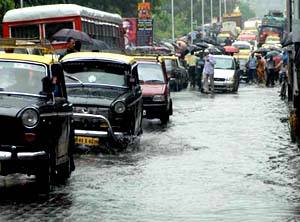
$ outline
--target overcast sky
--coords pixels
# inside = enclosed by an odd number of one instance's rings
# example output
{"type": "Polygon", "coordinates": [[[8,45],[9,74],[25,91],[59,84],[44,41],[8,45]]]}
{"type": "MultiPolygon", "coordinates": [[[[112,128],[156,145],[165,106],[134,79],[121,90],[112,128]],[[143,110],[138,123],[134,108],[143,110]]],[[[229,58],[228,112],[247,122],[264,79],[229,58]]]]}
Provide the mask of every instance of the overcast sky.
{"type": "Polygon", "coordinates": [[[274,9],[279,10],[284,12],[285,10],[285,0],[249,0],[245,0],[249,3],[256,13],[258,17],[263,17],[263,15],[267,13],[270,10],[274,9]]]}

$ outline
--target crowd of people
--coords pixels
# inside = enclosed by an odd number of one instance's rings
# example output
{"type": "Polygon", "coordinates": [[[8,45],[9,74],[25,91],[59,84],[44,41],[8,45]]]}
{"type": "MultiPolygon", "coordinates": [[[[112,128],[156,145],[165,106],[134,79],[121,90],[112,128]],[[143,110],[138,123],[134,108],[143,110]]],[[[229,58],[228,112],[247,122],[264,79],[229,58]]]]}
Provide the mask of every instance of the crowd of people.
{"type": "Polygon", "coordinates": [[[247,81],[249,83],[253,83],[264,84],[268,87],[272,87],[274,86],[276,82],[282,83],[282,82],[285,78],[287,74],[288,57],[287,52],[288,51],[283,51],[283,53],[278,55],[263,56],[262,54],[258,54],[252,53],[246,65],[248,78],[247,81]]]}

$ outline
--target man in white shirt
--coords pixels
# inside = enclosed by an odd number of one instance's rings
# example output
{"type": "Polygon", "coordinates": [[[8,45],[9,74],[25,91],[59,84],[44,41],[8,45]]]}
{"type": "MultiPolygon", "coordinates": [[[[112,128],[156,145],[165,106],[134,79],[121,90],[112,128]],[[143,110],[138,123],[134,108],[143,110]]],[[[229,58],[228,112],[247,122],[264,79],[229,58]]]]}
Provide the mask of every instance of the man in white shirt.
{"type": "Polygon", "coordinates": [[[212,54],[210,54],[208,50],[205,50],[204,53],[204,60],[205,62],[203,71],[204,77],[204,92],[207,93],[209,92],[209,85],[208,78],[210,81],[210,85],[211,93],[214,93],[214,66],[216,63],[216,62],[212,54]]]}

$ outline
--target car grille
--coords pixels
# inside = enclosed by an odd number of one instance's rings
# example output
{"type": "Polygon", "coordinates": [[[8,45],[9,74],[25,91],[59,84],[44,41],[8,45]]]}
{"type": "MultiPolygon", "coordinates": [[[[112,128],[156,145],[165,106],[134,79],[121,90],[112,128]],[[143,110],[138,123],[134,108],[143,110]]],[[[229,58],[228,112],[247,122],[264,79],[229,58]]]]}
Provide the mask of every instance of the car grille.
{"type": "MultiPolygon", "coordinates": [[[[99,130],[104,129],[106,130],[108,126],[105,120],[97,118],[74,117],[74,125],[75,129],[90,130],[99,130]]],[[[109,108],[97,107],[90,107],[80,106],[76,106],[74,107],[73,108],[73,112],[76,113],[90,114],[97,115],[101,115],[107,118],[109,118],[109,108]]]]}
{"type": "Polygon", "coordinates": [[[146,104],[153,104],[153,97],[151,96],[143,96],[143,103],[146,104]]]}
{"type": "Polygon", "coordinates": [[[76,113],[83,113],[88,114],[101,115],[105,116],[107,119],[109,115],[109,110],[108,108],[96,107],[92,107],[78,106],[74,106],[73,108],[73,112],[76,113]]]}
{"type": "Polygon", "coordinates": [[[23,127],[20,119],[18,119],[15,117],[9,117],[1,116],[0,119],[0,144],[3,145],[9,145],[13,144],[14,145],[18,145],[22,144],[23,138],[23,127]]]}
{"type": "Polygon", "coordinates": [[[225,78],[214,78],[214,81],[225,81],[225,78]]]}

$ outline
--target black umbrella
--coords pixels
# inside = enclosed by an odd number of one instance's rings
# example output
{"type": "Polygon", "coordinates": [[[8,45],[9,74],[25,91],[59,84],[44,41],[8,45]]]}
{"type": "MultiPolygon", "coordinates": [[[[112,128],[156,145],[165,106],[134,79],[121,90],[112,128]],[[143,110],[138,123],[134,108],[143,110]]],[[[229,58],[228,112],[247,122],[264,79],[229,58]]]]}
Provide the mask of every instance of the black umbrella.
{"type": "Polygon", "coordinates": [[[201,48],[207,48],[210,46],[206,43],[204,42],[203,42],[196,43],[197,46],[201,48]]]}
{"type": "Polygon", "coordinates": [[[67,41],[68,38],[71,37],[75,39],[76,40],[80,40],[82,42],[94,43],[90,37],[87,33],[76,30],[70,29],[61,29],[52,36],[52,40],[63,41],[67,41]]]}
{"type": "Polygon", "coordinates": [[[270,52],[270,49],[266,48],[260,48],[256,50],[255,49],[254,53],[265,53],[270,52]]]}
{"type": "Polygon", "coordinates": [[[268,58],[272,56],[273,57],[280,55],[280,52],[274,50],[272,51],[271,51],[266,54],[266,58],[268,58]]]}

